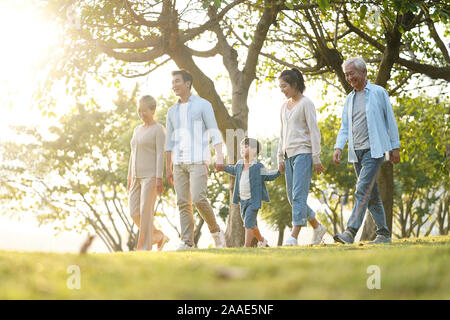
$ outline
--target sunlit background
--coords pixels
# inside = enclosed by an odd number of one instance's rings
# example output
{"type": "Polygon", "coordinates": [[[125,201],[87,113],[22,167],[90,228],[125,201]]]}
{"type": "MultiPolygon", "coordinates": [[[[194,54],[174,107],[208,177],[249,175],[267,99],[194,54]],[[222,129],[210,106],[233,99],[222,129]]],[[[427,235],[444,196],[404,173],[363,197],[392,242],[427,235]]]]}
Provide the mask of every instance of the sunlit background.
{"type": "MultiPolygon", "coordinates": [[[[66,96],[64,84],[57,84],[52,94],[56,101],[55,117],[43,116],[32,98],[38,84],[46,75],[45,64],[50,53],[58,48],[62,41],[58,25],[47,19],[43,13],[31,8],[28,1],[1,1],[0,6],[0,27],[2,46],[0,53],[0,141],[10,139],[12,134],[9,127],[15,125],[38,126],[44,133],[46,128],[55,123],[58,117],[66,112],[74,103],[73,97],[66,96]]],[[[35,251],[65,251],[76,252],[88,234],[81,235],[71,232],[66,232],[56,235],[51,225],[39,226],[30,212],[13,216],[6,213],[0,216],[0,249],[35,251]]],[[[279,109],[284,99],[275,82],[257,86],[253,83],[249,97],[249,135],[260,138],[277,137],[279,129],[279,109]]],[[[121,78],[121,87],[130,92],[138,81],[142,94],[150,94],[156,97],[171,94],[171,71],[178,68],[172,61],[145,77],[133,79],[121,78]]],[[[201,60],[211,79],[217,78],[216,86],[219,92],[225,95],[231,93],[226,81],[220,76],[226,73],[219,57],[201,60]]],[[[107,88],[92,81],[87,91],[102,105],[111,105],[116,96],[117,89],[113,87],[107,88]]],[[[306,95],[314,101],[317,107],[324,103],[319,91],[307,83],[306,95]]],[[[269,235],[269,243],[275,244],[278,236],[277,232],[268,229],[266,225],[262,224],[263,234],[269,235]]],[[[207,247],[213,242],[205,230],[198,247],[207,247]]],[[[90,250],[104,253],[106,249],[98,238],[90,250]]],[[[306,244],[310,238],[311,228],[302,231],[301,241],[306,244]]],[[[177,246],[177,235],[169,234],[171,240],[166,249],[171,249],[177,246]]],[[[309,204],[316,210],[321,203],[309,197],[309,204]]],[[[163,230],[171,229],[162,223],[163,230]]],[[[222,228],[226,228],[224,224],[220,221],[222,228]]],[[[326,241],[332,241],[329,235],[326,241]]],[[[285,230],[286,236],[290,230],[285,230]]]]}

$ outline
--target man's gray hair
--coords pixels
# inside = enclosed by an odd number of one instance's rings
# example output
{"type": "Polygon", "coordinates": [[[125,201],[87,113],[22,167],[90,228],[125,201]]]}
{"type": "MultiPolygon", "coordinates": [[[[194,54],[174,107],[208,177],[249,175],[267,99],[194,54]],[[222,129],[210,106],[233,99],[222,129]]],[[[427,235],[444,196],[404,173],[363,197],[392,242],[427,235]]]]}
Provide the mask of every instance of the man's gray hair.
{"type": "Polygon", "coordinates": [[[354,58],[351,58],[347,60],[342,64],[342,67],[343,69],[347,66],[351,64],[355,64],[353,65],[360,71],[367,71],[366,63],[365,62],[362,58],[358,57],[354,58]]]}
{"type": "Polygon", "coordinates": [[[143,102],[149,109],[154,110],[156,109],[156,101],[152,96],[148,95],[145,95],[140,98],[140,102],[143,102]]]}

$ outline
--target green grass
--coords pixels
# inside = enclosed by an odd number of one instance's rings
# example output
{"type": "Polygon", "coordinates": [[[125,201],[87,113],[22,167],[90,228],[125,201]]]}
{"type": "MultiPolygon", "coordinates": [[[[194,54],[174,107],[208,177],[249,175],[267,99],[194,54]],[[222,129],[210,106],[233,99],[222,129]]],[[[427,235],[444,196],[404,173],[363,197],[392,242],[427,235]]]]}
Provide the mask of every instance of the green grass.
{"type": "Polygon", "coordinates": [[[292,299],[450,299],[450,236],[401,240],[385,245],[323,245],[316,247],[307,246],[291,248],[246,249],[242,248],[211,249],[177,252],[133,252],[109,254],[90,254],[86,255],[45,253],[25,253],[0,251],[0,299],[292,299]],[[371,265],[378,265],[381,271],[381,289],[369,290],[366,285],[368,277],[367,268],[371,265]],[[78,265],[81,271],[81,289],[69,290],[66,282],[71,275],[66,271],[70,265],[78,265]]]}

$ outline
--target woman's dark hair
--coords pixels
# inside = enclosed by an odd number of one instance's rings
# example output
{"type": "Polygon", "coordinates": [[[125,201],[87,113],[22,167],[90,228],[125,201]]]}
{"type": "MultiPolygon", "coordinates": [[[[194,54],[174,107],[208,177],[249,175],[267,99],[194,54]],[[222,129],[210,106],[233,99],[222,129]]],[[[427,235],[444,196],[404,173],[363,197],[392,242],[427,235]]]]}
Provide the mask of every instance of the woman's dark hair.
{"type": "Polygon", "coordinates": [[[298,69],[294,68],[289,70],[285,70],[280,74],[279,79],[281,79],[286,82],[291,86],[296,88],[302,93],[304,92],[305,88],[304,79],[302,74],[298,69]]]}

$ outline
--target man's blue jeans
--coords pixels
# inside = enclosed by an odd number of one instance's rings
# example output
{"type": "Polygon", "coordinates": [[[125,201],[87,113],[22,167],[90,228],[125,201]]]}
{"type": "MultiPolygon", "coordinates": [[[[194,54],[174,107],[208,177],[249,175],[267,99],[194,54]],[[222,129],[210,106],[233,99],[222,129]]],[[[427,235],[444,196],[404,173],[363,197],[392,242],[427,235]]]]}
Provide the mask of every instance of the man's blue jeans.
{"type": "Polygon", "coordinates": [[[285,175],[288,199],[290,204],[292,207],[292,217],[294,226],[306,226],[308,221],[315,219],[315,213],[307,204],[307,200],[312,173],[312,154],[299,154],[289,158],[285,157],[285,175]]]}
{"type": "Polygon", "coordinates": [[[390,237],[390,233],[386,223],[385,212],[376,181],[378,171],[383,161],[384,157],[378,158],[371,158],[370,148],[363,150],[355,150],[358,160],[354,165],[356,173],[358,178],[356,186],[355,199],[355,205],[347,225],[347,229],[355,236],[361,226],[367,209],[368,208],[377,227],[376,234],[390,237]]]}

